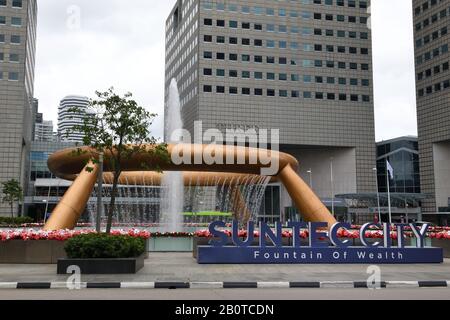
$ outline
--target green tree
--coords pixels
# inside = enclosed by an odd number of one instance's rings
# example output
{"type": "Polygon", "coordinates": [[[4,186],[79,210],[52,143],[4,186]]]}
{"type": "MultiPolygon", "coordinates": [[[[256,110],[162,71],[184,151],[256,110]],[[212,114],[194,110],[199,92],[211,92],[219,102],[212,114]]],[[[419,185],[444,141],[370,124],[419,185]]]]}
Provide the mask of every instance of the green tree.
{"type": "MultiPolygon", "coordinates": [[[[96,92],[97,100],[90,100],[90,106],[88,109],[88,116],[84,118],[83,124],[75,127],[71,130],[80,132],[84,135],[83,142],[85,146],[91,147],[94,151],[90,153],[89,161],[98,165],[99,154],[105,152],[104,162],[109,164],[113,177],[113,181],[110,204],[107,214],[107,222],[106,233],[110,234],[118,187],[118,182],[122,171],[122,162],[139,154],[150,153],[165,162],[169,162],[169,156],[167,150],[167,145],[157,143],[157,139],[151,135],[150,128],[154,119],[158,115],[149,112],[132,99],[132,94],[128,93],[122,96],[114,92],[114,88],[110,88],[107,92],[96,92]]],[[[140,163],[143,169],[160,171],[160,167],[149,168],[146,163],[140,163]]],[[[76,154],[80,154],[84,152],[81,148],[77,148],[76,154]]],[[[88,166],[86,170],[92,172],[93,168],[88,166]]],[[[77,112],[77,108],[72,108],[72,112],[77,112]]]]}
{"type": "Polygon", "coordinates": [[[22,188],[20,184],[17,180],[13,179],[7,181],[2,183],[2,194],[3,192],[2,202],[10,204],[11,210],[11,216],[13,219],[14,215],[14,203],[18,202],[22,200],[23,200],[23,192],[22,188]]]}

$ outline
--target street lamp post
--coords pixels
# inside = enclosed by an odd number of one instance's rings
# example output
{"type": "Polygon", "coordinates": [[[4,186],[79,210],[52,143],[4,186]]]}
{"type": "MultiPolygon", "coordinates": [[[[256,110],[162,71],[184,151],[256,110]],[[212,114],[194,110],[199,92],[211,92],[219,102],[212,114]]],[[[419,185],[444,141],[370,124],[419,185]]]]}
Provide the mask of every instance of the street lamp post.
{"type": "Polygon", "coordinates": [[[332,157],[331,156],[330,162],[330,166],[331,182],[331,186],[332,200],[331,198],[332,206],[332,215],[335,216],[334,195],[334,184],[333,167],[333,162],[334,158],[332,157]]]}
{"type": "Polygon", "coordinates": [[[378,214],[379,223],[381,223],[381,213],[380,198],[378,182],[378,172],[376,167],[372,169],[375,173],[376,186],[377,196],[378,214]]]}

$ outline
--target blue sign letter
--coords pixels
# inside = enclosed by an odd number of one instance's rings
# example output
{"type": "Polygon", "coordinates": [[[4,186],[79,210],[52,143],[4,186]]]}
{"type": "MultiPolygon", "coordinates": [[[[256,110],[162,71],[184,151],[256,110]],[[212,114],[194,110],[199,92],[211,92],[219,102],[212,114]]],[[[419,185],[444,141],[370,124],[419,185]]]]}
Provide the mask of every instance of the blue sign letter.
{"type": "Polygon", "coordinates": [[[275,223],[276,235],[273,232],[269,226],[264,222],[260,222],[260,247],[265,249],[266,245],[266,236],[268,237],[275,246],[276,247],[282,247],[282,230],[281,225],[277,222],[275,223]]]}
{"type": "Polygon", "coordinates": [[[233,232],[232,235],[232,239],[234,244],[239,247],[248,247],[252,245],[254,238],[254,223],[253,221],[249,221],[247,225],[247,240],[244,242],[240,240],[239,235],[239,222],[237,221],[233,221],[232,228],[233,232]]]}
{"type": "Polygon", "coordinates": [[[351,241],[349,240],[341,241],[338,236],[338,230],[342,228],[347,229],[351,229],[351,225],[348,223],[338,223],[334,224],[330,231],[330,239],[333,244],[337,247],[340,247],[345,248],[350,246],[351,245],[351,241]]]}
{"type": "Polygon", "coordinates": [[[221,221],[217,221],[212,223],[211,223],[209,227],[209,231],[213,237],[221,238],[219,239],[222,241],[211,241],[211,245],[217,247],[221,247],[225,246],[228,240],[228,239],[227,235],[223,232],[219,230],[216,230],[217,227],[221,228],[225,228],[226,226],[225,222],[221,221]]]}
{"type": "Polygon", "coordinates": [[[329,244],[325,242],[318,238],[325,238],[324,240],[328,239],[326,232],[322,232],[318,231],[318,229],[322,229],[326,230],[328,226],[328,224],[327,223],[319,222],[310,222],[309,224],[309,228],[310,236],[309,234],[310,246],[318,248],[323,247],[329,247],[329,244]]]}
{"type": "Polygon", "coordinates": [[[293,247],[297,248],[301,247],[301,240],[300,236],[301,228],[307,228],[307,224],[304,222],[289,222],[288,224],[288,228],[292,228],[293,240],[293,247]]]}

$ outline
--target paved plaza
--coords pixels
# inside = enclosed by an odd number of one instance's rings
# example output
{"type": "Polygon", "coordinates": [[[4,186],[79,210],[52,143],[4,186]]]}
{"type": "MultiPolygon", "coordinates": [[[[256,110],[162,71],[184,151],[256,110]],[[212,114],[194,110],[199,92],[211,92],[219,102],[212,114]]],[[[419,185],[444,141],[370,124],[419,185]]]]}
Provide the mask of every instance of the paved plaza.
{"type": "MultiPolygon", "coordinates": [[[[149,257],[145,262],[145,267],[136,274],[132,275],[83,275],[80,279],[84,282],[219,282],[283,282],[366,281],[369,276],[367,272],[368,265],[198,265],[190,253],[150,253],[149,257]]],[[[443,264],[429,265],[380,265],[382,281],[450,281],[450,260],[446,259],[443,264]]],[[[56,265],[0,265],[0,283],[17,282],[65,282],[69,276],[56,274],[56,265]]]]}

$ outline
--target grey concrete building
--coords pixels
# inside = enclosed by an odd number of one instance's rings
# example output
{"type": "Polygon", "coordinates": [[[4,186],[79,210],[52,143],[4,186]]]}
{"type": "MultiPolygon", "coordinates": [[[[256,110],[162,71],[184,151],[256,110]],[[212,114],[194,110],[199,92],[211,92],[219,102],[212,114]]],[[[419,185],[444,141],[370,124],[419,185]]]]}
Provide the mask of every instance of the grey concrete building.
{"type": "MultiPolygon", "coordinates": [[[[166,21],[166,101],[171,78],[177,79],[180,92],[184,125],[193,134],[195,121],[203,121],[203,131],[211,128],[226,129],[280,129],[281,149],[296,156],[301,164],[300,175],[312,184],[313,188],[331,208],[334,204],[334,195],[340,193],[375,192],[376,186],[373,170],[375,163],[374,107],[373,100],[371,31],[368,26],[370,0],[326,0],[280,1],[264,0],[234,1],[178,0],[166,21]]],[[[291,206],[290,201],[285,192],[281,191],[280,212],[291,206]]]]}
{"type": "MultiPolygon", "coordinates": [[[[32,135],[34,119],[33,104],[34,76],[36,33],[37,5],[36,0],[0,0],[0,183],[10,179],[15,179],[21,182],[25,190],[27,178],[26,166],[32,135]]],[[[0,204],[0,215],[9,215],[10,211],[7,206],[0,204]]]]}
{"type": "Polygon", "coordinates": [[[450,17],[450,3],[446,0],[413,0],[416,76],[418,129],[419,139],[421,181],[422,192],[432,195],[431,199],[424,201],[423,206],[424,214],[429,214],[438,221],[445,217],[443,213],[450,212],[450,91],[449,50],[450,38],[448,32],[450,17]],[[442,216],[435,214],[441,212],[442,216]]]}

